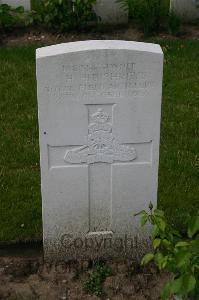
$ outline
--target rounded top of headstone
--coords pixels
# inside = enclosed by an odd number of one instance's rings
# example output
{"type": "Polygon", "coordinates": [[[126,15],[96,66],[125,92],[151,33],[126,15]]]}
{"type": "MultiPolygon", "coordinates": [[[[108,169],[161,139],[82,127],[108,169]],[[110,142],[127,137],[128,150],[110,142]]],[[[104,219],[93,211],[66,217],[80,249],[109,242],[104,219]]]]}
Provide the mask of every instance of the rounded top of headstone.
{"type": "Polygon", "coordinates": [[[150,53],[163,54],[161,47],[157,44],[138,42],[131,41],[115,40],[89,40],[87,41],[82,41],[66,43],[59,44],[40,48],[39,47],[36,51],[36,55],[37,59],[45,57],[54,56],[69,53],[75,52],[79,52],[93,50],[131,50],[150,53]]]}

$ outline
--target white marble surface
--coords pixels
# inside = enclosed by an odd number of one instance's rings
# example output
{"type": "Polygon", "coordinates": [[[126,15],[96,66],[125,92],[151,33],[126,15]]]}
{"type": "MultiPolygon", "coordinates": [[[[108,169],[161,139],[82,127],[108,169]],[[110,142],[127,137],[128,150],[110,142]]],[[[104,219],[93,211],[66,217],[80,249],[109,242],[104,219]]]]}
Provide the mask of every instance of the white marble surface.
{"type": "Polygon", "coordinates": [[[102,23],[117,24],[127,23],[128,21],[128,12],[124,10],[121,6],[121,4],[117,3],[116,0],[97,0],[95,6],[94,4],[94,9],[98,17],[99,16],[100,18],[102,23]]]}
{"type": "Polygon", "coordinates": [[[140,231],[139,219],[134,218],[133,214],[148,207],[150,200],[156,205],[157,197],[160,122],[162,83],[163,54],[159,45],[122,41],[85,41],[58,45],[37,49],[37,76],[41,169],[41,175],[43,218],[44,250],[46,259],[66,259],[77,256],[114,255],[123,255],[126,250],[118,252],[115,242],[118,238],[125,243],[125,238],[132,239],[139,235],[140,240],[147,237],[147,231],[140,231]]]}

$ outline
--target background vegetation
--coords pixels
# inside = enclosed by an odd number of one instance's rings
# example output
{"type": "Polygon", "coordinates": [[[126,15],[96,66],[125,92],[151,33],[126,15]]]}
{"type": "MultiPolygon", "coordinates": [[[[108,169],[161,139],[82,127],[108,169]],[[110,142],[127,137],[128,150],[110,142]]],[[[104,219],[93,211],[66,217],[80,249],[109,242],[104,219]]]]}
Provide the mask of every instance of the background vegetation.
{"type": "MultiPolygon", "coordinates": [[[[32,9],[29,13],[23,12],[23,8],[21,7],[14,9],[4,4],[0,4],[0,30],[7,31],[5,30],[10,30],[15,27],[20,27],[32,25],[37,25],[48,28],[54,31],[61,32],[66,32],[69,30],[85,29],[89,26],[97,30],[97,24],[99,24],[100,19],[95,15],[93,8],[93,4],[95,4],[96,0],[32,0],[32,9]]],[[[120,3],[121,9],[126,9],[129,13],[129,19],[144,32],[146,36],[163,31],[175,35],[179,34],[180,30],[181,21],[175,14],[175,13],[169,10],[169,4],[170,0],[115,0],[120,3]]]]}
{"type": "Polygon", "coordinates": [[[38,1],[34,1],[32,6],[35,10],[30,16],[32,22],[35,23],[42,24],[45,26],[54,30],[63,31],[70,29],[74,29],[83,28],[88,25],[89,22],[96,20],[96,16],[93,10],[93,5],[97,0],[43,0],[39,2],[38,1]]]}
{"type": "Polygon", "coordinates": [[[129,12],[129,18],[137,22],[140,28],[142,29],[146,36],[155,33],[162,31],[167,31],[172,34],[176,35],[180,29],[181,20],[176,16],[174,12],[170,12],[170,0],[116,0],[120,3],[121,7],[129,12]]]}

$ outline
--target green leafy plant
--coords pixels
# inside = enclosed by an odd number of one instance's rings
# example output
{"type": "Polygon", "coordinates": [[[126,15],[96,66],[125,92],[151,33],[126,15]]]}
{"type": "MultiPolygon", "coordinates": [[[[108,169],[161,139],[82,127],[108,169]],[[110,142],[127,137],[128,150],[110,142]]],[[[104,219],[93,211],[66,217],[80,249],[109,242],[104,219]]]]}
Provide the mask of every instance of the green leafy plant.
{"type": "Polygon", "coordinates": [[[34,22],[46,25],[48,27],[60,31],[64,31],[70,29],[76,29],[84,27],[90,22],[96,20],[96,16],[94,12],[92,7],[96,0],[42,0],[40,3],[39,8],[36,12],[32,11],[32,17],[34,22]]]}
{"type": "Polygon", "coordinates": [[[167,21],[168,16],[169,12],[169,1],[167,0],[116,0],[120,3],[123,8],[129,11],[129,17],[134,19],[139,23],[143,30],[145,34],[145,35],[149,35],[153,33],[154,32],[158,32],[162,26],[164,26],[167,21]]]}
{"type": "Polygon", "coordinates": [[[181,23],[180,19],[176,16],[174,12],[170,12],[169,8],[170,6],[170,0],[117,0],[120,4],[122,8],[128,11],[130,19],[133,19],[140,25],[146,36],[159,32],[161,30],[167,30],[171,33],[176,35],[179,31],[181,23]]]}
{"type": "Polygon", "coordinates": [[[138,214],[141,218],[141,225],[143,226],[149,222],[152,226],[152,241],[154,252],[152,253],[147,253],[142,260],[142,265],[145,265],[152,261],[155,263],[160,270],[165,269],[173,273],[174,277],[172,281],[168,282],[163,289],[161,295],[161,299],[167,299],[171,296],[174,295],[185,297],[183,299],[187,299],[186,297],[193,297],[194,300],[199,299],[199,216],[192,217],[187,222],[187,232],[186,236],[182,238],[181,234],[170,226],[165,216],[163,211],[156,209],[153,211],[152,205],[150,205],[150,212],[142,211],[138,214]]]}
{"type": "Polygon", "coordinates": [[[90,277],[84,284],[84,289],[88,292],[89,292],[98,296],[102,294],[102,292],[103,284],[107,276],[110,276],[112,273],[110,268],[104,264],[100,263],[98,263],[95,268],[95,270],[91,273],[90,277]]]}
{"type": "Polygon", "coordinates": [[[12,7],[6,4],[0,4],[0,30],[1,30],[5,31],[10,30],[15,26],[23,22],[24,21],[23,17],[24,12],[24,8],[21,6],[16,8],[12,8],[12,7]]]}

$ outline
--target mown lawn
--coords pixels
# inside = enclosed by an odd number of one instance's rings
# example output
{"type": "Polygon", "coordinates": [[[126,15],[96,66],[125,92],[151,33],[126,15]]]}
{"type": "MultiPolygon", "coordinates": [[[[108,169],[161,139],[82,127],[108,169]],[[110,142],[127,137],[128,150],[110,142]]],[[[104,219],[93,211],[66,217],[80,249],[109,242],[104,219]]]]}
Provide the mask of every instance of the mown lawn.
{"type": "MultiPolygon", "coordinates": [[[[39,160],[36,89],[35,70],[35,47],[24,47],[20,48],[0,48],[0,208],[0,240],[20,240],[41,239],[42,235],[41,222],[41,206],[39,160]]],[[[172,223],[183,229],[186,215],[199,213],[199,58],[199,41],[161,41],[165,55],[162,115],[160,161],[158,206],[165,210],[172,223]]]]}

